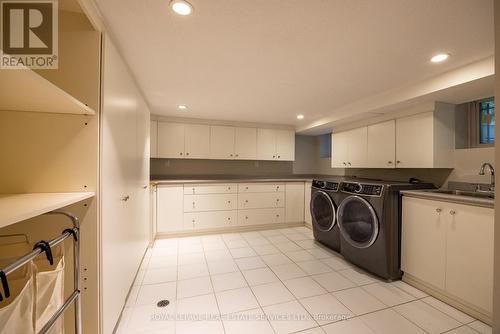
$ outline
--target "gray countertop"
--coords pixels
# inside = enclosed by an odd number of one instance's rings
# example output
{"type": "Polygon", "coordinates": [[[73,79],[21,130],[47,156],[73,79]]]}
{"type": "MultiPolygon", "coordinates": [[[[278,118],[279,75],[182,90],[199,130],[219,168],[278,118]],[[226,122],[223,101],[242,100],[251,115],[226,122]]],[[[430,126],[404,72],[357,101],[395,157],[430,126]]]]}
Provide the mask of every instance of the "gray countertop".
{"type": "Polygon", "coordinates": [[[191,175],[169,176],[152,176],[150,183],[153,184],[165,184],[188,183],[210,183],[243,182],[300,182],[311,181],[315,178],[332,178],[335,176],[300,174],[292,175],[271,175],[267,176],[239,175],[191,175]]]}
{"type": "Polygon", "coordinates": [[[401,192],[404,196],[435,200],[455,203],[459,204],[463,204],[483,207],[490,208],[494,208],[494,199],[486,198],[480,198],[468,196],[447,194],[439,193],[431,191],[421,190],[406,190],[401,192]]]}

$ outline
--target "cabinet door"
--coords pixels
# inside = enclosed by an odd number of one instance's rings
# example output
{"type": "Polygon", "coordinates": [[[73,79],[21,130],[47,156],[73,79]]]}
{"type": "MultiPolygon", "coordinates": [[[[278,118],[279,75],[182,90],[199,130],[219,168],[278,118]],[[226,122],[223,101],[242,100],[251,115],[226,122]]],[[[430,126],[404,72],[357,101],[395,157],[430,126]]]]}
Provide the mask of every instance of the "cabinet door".
{"type": "Polygon", "coordinates": [[[372,168],[395,168],[395,152],[396,148],[395,135],[395,120],[392,120],[368,126],[367,131],[367,143],[368,147],[367,152],[367,167],[372,168]]]}
{"type": "Polygon", "coordinates": [[[409,274],[440,289],[445,289],[446,247],[446,235],[445,206],[440,202],[403,196],[402,215],[401,266],[404,272],[409,274]]]}
{"type": "Polygon", "coordinates": [[[150,157],[153,158],[157,158],[157,151],[158,131],[158,122],[156,121],[151,121],[150,124],[150,157]]]}
{"type": "Polygon", "coordinates": [[[237,193],[237,184],[184,184],[184,194],[188,195],[211,194],[220,194],[233,193],[237,193]]]}
{"type": "Polygon", "coordinates": [[[396,119],[396,168],[433,168],[433,157],[434,153],[433,146],[433,112],[429,112],[402,118],[396,119]]]}
{"type": "Polygon", "coordinates": [[[257,131],[257,160],[276,160],[276,133],[274,129],[260,129],[260,127],[257,131]]]}
{"type": "Polygon", "coordinates": [[[185,129],[185,125],[181,123],[158,122],[158,144],[157,151],[159,158],[184,158],[185,147],[184,146],[185,129]]]}
{"type": "Polygon", "coordinates": [[[241,193],[254,193],[275,192],[283,192],[285,189],[285,184],[281,183],[276,184],[274,183],[242,183],[238,184],[238,192],[241,193]]]}
{"type": "Polygon", "coordinates": [[[276,130],[276,159],[286,161],[295,161],[295,132],[288,130],[276,130]]]}
{"type": "Polygon", "coordinates": [[[184,225],[185,229],[206,229],[226,227],[236,226],[237,222],[237,211],[213,211],[211,212],[206,212],[186,213],[184,216],[184,225]]]}
{"type": "Polygon", "coordinates": [[[210,125],[190,124],[185,124],[185,158],[200,159],[208,159],[210,155],[210,125]]]}
{"type": "Polygon", "coordinates": [[[446,253],[447,257],[446,266],[446,291],[455,296],[488,312],[492,312],[493,281],[494,225],[494,213],[493,209],[454,204],[450,204],[449,208],[444,213],[447,218],[447,241],[446,253]]]}
{"type": "Polygon", "coordinates": [[[257,159],[257,128],[250,128],[236,127],[235,132],[234,151],[236,159],[249,160],[253,160],[257,159]]]}
{"type": "Polygon", "coordinates": [[[286,183],[285,188],[285,222],[304,222],[304,182],[294,182],[292,183],[286,183]]]}
{"type": "Polygon", "coordinates": [[[210,126],[210,159],[234,159],[235,151],[235,128],[227,126],[210,126]]]}
{"type": "Polygon", "coordinates": [[[183,185],[169,185],[167,186],[157,186],[157,199],[156,203],[157,207],[157,232],[169,232],[183,230],[183,185]]]}
{"type": "Polygon", "coordinates": [[[341,132],[337,133],[332,133],[332,150],[331,154],[332,168],[346,168],[348,159],[348,132],[341,132]]]}
{"type": "Polygon", "coordinates": [[[361,167],[365,167],[367,164],[367,127],[363,127],[348,131],[348,167],[354,167],[356,168],[361,167]]]}

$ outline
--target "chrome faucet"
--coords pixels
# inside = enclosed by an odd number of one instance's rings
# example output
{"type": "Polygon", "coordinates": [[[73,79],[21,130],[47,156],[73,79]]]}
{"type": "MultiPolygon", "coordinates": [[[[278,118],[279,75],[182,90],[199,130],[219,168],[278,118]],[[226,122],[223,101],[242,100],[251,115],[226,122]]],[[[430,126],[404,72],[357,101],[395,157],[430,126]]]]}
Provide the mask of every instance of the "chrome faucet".
{"type": "MultiPolygon", "coordinates": [[[[491,176],[490,183],[489,191],[494,192],[495,188],[495,174],[494,167],[488,162],[486,162],[482,164],[482,165],[479,172],[479,175],[485,175],[485,171],[486,167],[488,168],[491,176]]],[[[480,189],[479,184],[478,186],[478,192],[480,189]]]]}

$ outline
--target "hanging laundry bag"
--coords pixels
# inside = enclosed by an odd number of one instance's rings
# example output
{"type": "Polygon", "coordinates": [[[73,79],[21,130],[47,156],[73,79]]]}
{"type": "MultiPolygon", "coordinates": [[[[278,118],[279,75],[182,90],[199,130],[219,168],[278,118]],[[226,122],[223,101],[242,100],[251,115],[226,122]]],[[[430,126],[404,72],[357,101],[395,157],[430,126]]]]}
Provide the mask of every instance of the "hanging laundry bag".
{"type": "MultiPolygon", "coordinates": [[[[54,264],[50,265],[46,259],[42,258],[37,258],[34,262],[36,267],[35,282],[35,326],[36,332],[40,331],[43,327],[55,313],[64,303],[64,270],[65,266],[62,246],[58,245],[52,249],[54,260],[54,264]]],[[[61,316],[56,322],[48,333],[51,334],[64,334],[64,316],[61,316]]]]}
{"type": "MultiPolygon", "coordinates": [[[[34,285],[33,264],[29,263],[16,271],[9,275],[9,286],[11,294],[9,298],[5,298],[0,303],[0,332],[3,334],[31,334],[35,333],[34,322],[34,285]]],[[[0,261],[4,266],[4,261],[0,261]]]]}

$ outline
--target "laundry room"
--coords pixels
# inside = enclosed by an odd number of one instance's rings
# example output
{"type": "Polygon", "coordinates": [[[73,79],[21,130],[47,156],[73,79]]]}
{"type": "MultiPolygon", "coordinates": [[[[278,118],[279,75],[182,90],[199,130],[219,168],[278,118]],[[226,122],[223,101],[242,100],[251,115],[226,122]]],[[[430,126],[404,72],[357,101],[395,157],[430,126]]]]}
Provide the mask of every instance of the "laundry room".
{"type": "Polygon", "coordinates": [[[496,218],[495,172],[500,156],[496,151],[495,96],[500,94],[500,79],[495,75],[500,59],[500,4],[493,0],[258,0],[246,1],[224,0],[0,0],[0,295],[0,334],[303,334],[500,333],[500,230],[496,218]]]}

